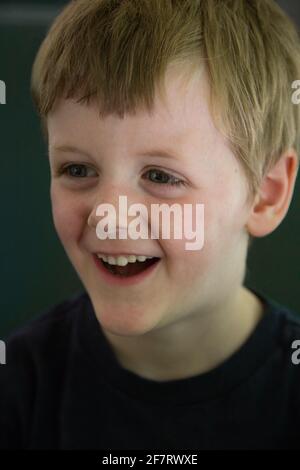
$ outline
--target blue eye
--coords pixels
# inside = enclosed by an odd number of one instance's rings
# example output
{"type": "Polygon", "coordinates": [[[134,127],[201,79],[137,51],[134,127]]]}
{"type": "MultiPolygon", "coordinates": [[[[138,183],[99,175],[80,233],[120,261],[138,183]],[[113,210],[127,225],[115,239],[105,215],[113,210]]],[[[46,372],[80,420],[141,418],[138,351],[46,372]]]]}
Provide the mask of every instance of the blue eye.
{"type": "Polygon", "coordinates": [[[151,178],[149,178],[150,182],[157,184],[171,186],[184,186],[186,185],[185,181],[179,179],[163,171],[155,169],[151,169],[146,172],[146,174],[154,174],[155,176],[154,180],[151,178]]]}
{"type": "MultiPolygon", "coordinates": [[[[176,186],[174,187],[186,186],[187,184],[186,182],[180,179],[161,170],[155,169],[149,169],[144,175],[151,175],[153,177],[147,178],[151,183],[156,184],[168,186],[176,186]]],[[[95,176],[93,169],[84,164],[70,164],[60,169],[60,174],[65,174],[69,177],[78,179],[79,178],[85,178],[89,176],[95,176]],[[88,174],[89,171],[92,171],[92,174],[88,174]]]]}

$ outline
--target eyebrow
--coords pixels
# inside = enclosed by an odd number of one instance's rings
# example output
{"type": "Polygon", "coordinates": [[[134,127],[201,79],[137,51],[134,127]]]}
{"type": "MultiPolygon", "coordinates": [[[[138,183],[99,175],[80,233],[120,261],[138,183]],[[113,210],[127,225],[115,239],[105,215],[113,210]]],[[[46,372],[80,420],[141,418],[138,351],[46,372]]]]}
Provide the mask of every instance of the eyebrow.
{"type": "Polygon", "coordinates": [[[145,151],[138,154],[145,157],[162,157],[170,159],[179,159],[179,155],[174,151],[170,151],[162,149],[150,149],[152,150],[145,151]]]}
{"type": "MultiPolygon", "coordinates": [[[[160,157],[179,160],[180,158],[176,151],[170,151],[163,149],[149,149],[151,150],[147,150],[140,152],[139,151],[139,155],[143,157],[160,157]]],[[[87,156],[91,158],[90,154],[76,147],[69,145],[60,145],[62,146],[57,146],[49,147],[49,154],[51,151],[70,152],[75,153],[87,156]]]]}
{"type": "Polygon", "coordinates": [[[63,145],[61,146],[50,146],[48,150],[49,152],[49,153],[53,151],[68,152],[70,152],[84,155],[88,156],[90,155],[86,152],[80,149],[73,146],[67,145],[63,145]]]}

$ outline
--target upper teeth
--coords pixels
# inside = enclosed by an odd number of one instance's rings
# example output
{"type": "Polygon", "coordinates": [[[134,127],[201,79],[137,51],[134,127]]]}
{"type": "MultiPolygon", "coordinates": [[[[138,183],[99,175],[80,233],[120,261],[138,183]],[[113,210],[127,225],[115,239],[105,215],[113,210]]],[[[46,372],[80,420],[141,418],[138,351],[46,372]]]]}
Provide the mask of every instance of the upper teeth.
{"type": "Polygon", "coordinates": [[[102,259],[106,262],[111,265],[125,266],[129,263],[133,263],[137,261],[143,262],[147,259],[152,259],[153,257],[144,256],[140,255],[136,256],[137,255],[121,256],[116,257],[108,255],[97,254],[97,257],[102,259]]]}

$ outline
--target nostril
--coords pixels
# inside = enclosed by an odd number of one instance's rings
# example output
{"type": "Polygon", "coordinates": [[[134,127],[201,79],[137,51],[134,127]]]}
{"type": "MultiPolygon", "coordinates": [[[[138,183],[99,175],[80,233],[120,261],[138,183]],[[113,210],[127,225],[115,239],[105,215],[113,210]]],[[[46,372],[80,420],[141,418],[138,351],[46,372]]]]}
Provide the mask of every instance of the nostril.
{"type": "Polygon", "coordinates": [[[97,224],[96,217],[95,219],[95,214],[92,212],[89,216],[87,222],[88,226],[90,226],[92,228],[96,228],[97,224]]]}

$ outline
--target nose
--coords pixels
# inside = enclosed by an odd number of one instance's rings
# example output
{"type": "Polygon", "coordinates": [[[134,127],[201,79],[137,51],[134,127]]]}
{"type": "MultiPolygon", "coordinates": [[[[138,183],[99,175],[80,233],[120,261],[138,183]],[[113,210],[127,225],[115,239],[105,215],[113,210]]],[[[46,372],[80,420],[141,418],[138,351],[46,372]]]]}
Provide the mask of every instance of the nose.
{"type": "Polygon", "coordinates": [[[100,189],[97,193],[93,202],[92,209],[88,217],[87,223],[89,227],[95,229],[99,220],[99,214],[97,217],[97,209],[100,205],[104,204],[108,204],[114,207],[117,216],[118,205],[119,195],[127,194],[124,190],[124,185],[121,185],[121,182],[116,180],[112,183],[106,179],[106,181],[102,181],[100,189]]]}
{"type": "Polygon", "coordinates": [[[98,218],[105,216],[109,216],[114,213],[117,221],[118,220],[119,202],[118,198],[120,194],[118,192],[118,197],[110,198],[106,196],[105,200],[97,199],[97,202],[93,206],[92,210],[88,217],[87,223],[89,227],[95,229],[100,219],[98,218]],[[101,216],[99,210],[101,205],[101,216]],[[96,214],[98,209],[98,215],[96,214]]]}
{"type": "Polygon", "coordinates": [[[92,212],[89,214],[88,218],[87,223],[90,228],[96,229],[97,224],[96,215],[96,208],[93,208],[92,212]]]}
{"type": "Polygon", "coordinates": [[[128,185],[125,190],[122,184],[118,185],[110,185],[109,189],[108,186],[102,188],[101,192],[105,197],[98,194],[95,200],[91,211],[88,216],[87,223],[90,228],[95,229],[101,217],[110,217],[111,213],[115,215],[116,227],[117,230],[126,230],[129,223],[133,216],[128,216],[128,209],[132,203],[143,203],[142,198],[138,198],[137,194],[133,194],[133,191],[128,191],[128,185]],[[97,208],[101,205],[102,212],[97,214],[97,208]],[[106,212],[108,208],[109,205],[109,212],[106,212]]]}

